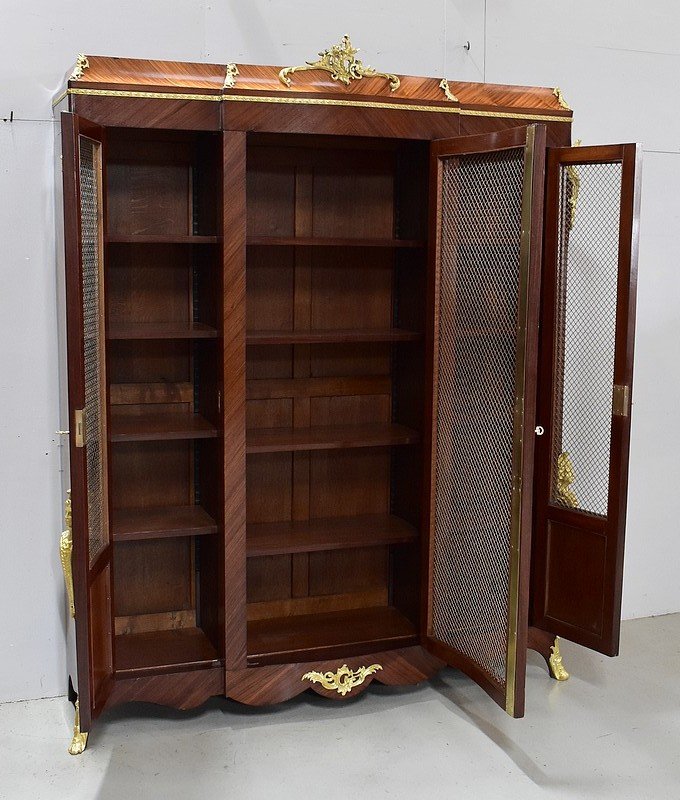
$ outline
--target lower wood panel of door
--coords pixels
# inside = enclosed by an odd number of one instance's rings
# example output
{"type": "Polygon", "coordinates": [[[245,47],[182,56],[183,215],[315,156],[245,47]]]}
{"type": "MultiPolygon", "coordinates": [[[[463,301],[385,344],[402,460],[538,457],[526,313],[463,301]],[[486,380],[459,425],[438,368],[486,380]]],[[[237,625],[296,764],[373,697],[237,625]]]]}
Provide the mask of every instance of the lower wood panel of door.
{"type": "MultiPolygon", "coordinates": [[[[367,688],[373,680],[388,685],[411,685],[429,679],[445,666],[444,662],[429,653],[419,645],[369,654],[329,660],[269,665],[227,672],[226,694],[230,698],[246,704],[259,706],[274,704],[285,701],[311,688],[319,694],[330,699],[344,699],[356,696],[367,688]],[[320,682],[306,677],[310,673],[337,673],[344,665],[355,674],[360,674],[361,669],[375,666],[381,667],[369,672],[363,681],[344,694],[333,688],[327,688],[320,682]]],[[[341,684],[349,678],[345,673],[338,676],[341,684]]]]}

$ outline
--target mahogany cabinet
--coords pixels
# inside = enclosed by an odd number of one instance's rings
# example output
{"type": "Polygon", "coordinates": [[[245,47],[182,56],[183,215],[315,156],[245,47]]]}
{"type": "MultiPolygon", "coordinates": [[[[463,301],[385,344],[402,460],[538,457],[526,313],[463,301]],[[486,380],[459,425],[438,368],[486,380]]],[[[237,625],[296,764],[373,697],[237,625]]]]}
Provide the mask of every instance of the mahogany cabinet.
{"type": "Polygon", "coordinates": [[[309,689],[334,700],[361,692],[374,680],[393,686],[423,681],[448,664],[464,671],[512,716],[523,716],[526,647],[543,652],[555,678],[565,679],[556,635],[613,656],[618,648],[630,420],[638,207],[638,151],[634,145],[570,147],[571,113],[559,90],[454,82],[381,73],[362,65],[347,38],[312,62],[296,68],[178,63],[81,56],[54,108],[60,113],[64,255],[63,285],[65,478],[71,496],[60,550],[74,615],[75,655],[69,678],[78,713],[71,752],[82,752],[92,723],[106,708],[135,699],[188,709],[217,694],[254,705],[276,703],[309,689]]]}

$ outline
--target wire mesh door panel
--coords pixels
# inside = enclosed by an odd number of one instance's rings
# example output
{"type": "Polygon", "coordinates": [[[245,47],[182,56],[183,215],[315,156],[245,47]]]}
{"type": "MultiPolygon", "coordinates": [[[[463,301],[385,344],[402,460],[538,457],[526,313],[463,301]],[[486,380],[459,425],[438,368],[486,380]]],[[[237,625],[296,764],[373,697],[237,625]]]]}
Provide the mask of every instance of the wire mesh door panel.
{"type": "Polygon", "coordinates": [[[79,153],[83,326],[84,400],[82,425],[85,453],[87,488],[87,525],[89,564],[93,564],[109,542],[107,499],[106,404],[104,310],[102,259],[103,255],[101,143],[83,135],[79,136],[79,153]]]}
{"type": "Polygon", "coordinates": [[[61,116],[63,167],[67,358],[70,429],[70,472],[73,546],[71,563],[75,609],[77,675],[70,677],[78,689],[82,730],[87,730],[91,721],[103,708],[112,685],[113,662],[112,607],[112,549],[109,530],[106,361],[104,251],[105,191],[104,129],[76,115],[64,112],[61,116]]]}
{"type": "Polygon", "coordinates": [[[443,154],[438,157],[437,270],[433,359],[434,375],[431,497],[430,604],[427,635],[444,647],[452,662],[481,681],[495,698],[513,714],[516,660],[521,481],[529,257],[528,229],[530,222],[533,148],[528,152],[526,128],[517,135],[518,146],[479,152],[443,154]]]}
{"type": "Polygon", "coordinates": [[[549,153],[543,306],[545,310],[539,421],[547,431],[537,453],[537,478],[535,564],[533,613],[535,624],[612,655],[618,647],[632,373],[634,293],[637,224],[636,147],[632,145],[581,148],[560,148],[549,153]]]}
{"type": "Polygon", "coordinates": [[[622,162],[601,164],[559,165],[559,210],[555,341],[554,360],[551,477],[551,503],[606,517],[609,495],[609,477],[618,277],[618,236],[619,232],[622,162]]]}

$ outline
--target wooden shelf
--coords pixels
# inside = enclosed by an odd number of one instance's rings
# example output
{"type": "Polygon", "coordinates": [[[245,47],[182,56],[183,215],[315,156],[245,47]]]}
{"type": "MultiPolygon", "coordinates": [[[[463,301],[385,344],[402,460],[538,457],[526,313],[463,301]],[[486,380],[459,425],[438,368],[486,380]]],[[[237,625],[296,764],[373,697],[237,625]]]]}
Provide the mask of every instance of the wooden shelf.
{"type": "Polygon", "coordinates": [[[247,556],[252,557],[304,552],[322,551],[405,543],[417,541],[417,530],[404,520],[392,515],[359,515],[351,517],[323,518],[308,521],[249,524],[247,528],[247,556]]]}
{"type": "Polygon", "coordinates": [[[371,247],[394,248],[420,248],[426,246],[426,242],[422,240],[412,240],[388,238],[345,238],[323,237],[284,237],[262,236],[247,236],[247,246],[285,246],[308,247],[371,247]]]}
{"type": "Polygon", "coordinates": [[[184,668],[206,668],[220,665],[220,661],[217,652],[201,628],[190,627],[133,634],[116,635],[115,640],[115,671],[117,675],[130,675],[143,673],[166,672],[184,668]]]}
{"type": "Polygon", "coordinates": [[[419,440],[419,435],[416,431],[397,424],[364,424],[353,426],[321,426],[306,428],[273,428],[253,429],[246,431],[246,453],[254,453],[317,450],[369,447],[415,444],[419,440]]]}
{"type": "Polygon", "coordinates": [[[112,510],[112,537],[114,542],[124,542],[151,539],[187,536],[197,536],[216,533],[218,529],[217,523],[202,507],[195,505],[186,506],[169,506],[142,508],[120,509],[112,510]]]}
{"type": "Polygon", "coordinates": [[[395,608],[388,606],[376,607],[337,612],[266,619],[249,622],[247,638],[248,663],[252,665],[327,658],[349,656],[364,652],[374,652],[391,647],[406,646],[417,643],[416,629],[412,623],[395,608]]]}
{"type": "Polygon", "coordinates": [[[148,234],[109,234],[104,238],[107,244],[213,244],[221,242],[221,237],[215,236],[192,235],[184,234],[166,234],[162,235],[148,234]]]}
{"type": "Polygon", "coordinates": [[[362,329],[277,331],[273,330],[252,331],[247,333],[246,342],[250,345],[297,344],[350,343],[395,342],[416,341],[422,338],[422,334],[414,331],[393,328],[391,329],[362,329]]]}
{"type": "Polygon", "coordinates": [[[193,323],[185,324],[168,322],[170,323],[133,323],[111,324],[107,333],[108,340],[153,339],[185,339],[214,338],[218,336],[218,330],[202,323],[193,323]]]}
{"type": "Polygon", "coordinates": [[[219,433],[218,429],[200,415],[189,412],[162,412],[135,416],[118,414],[111,414],[111,442],[212,438],[217,437],[219,433]]]}

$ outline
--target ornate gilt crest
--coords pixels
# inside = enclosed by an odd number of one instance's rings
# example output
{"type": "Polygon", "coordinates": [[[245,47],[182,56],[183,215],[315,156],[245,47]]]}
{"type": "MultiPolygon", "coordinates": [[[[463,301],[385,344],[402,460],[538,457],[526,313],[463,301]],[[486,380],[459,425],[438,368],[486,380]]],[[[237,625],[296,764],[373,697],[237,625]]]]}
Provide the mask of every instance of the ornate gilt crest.
{"type": "Polygon", "coordinates": [[[287,87],[291,87],[291,80],[288,76],[296,72],[315,70],[322,70],[328,72],[333,80],[337,80],[349,87],[351,81],[369,77],[383,77],[389,81],[391,91],[395,91],[400,86],[400,79],[394,74],[379,72],[368,66],[364,66],[361,60],[356,59],[356,54],[360,51],[352,46],[349,35],[345,35],[339,44],[333,46],[319,53],[320,58],[315,61],[309,61],[302,65],[283,68],[279,73],[279,79],[287,87]]]}
{"type": "Polygon", "coordinates": [[[326,689],[330,691],[336,691],[342,696],[346,695],[355,687],[363,683],[367,677],[382,669],[382,665],[374,664],[367,667],[360,667],[356,670],[351,670],[345,663],[335,672],[328,671],[324,673],[313,671],[309,672],[302,676],[302,680],[308,680],[314,683],[319,683],[326,689]]]}

